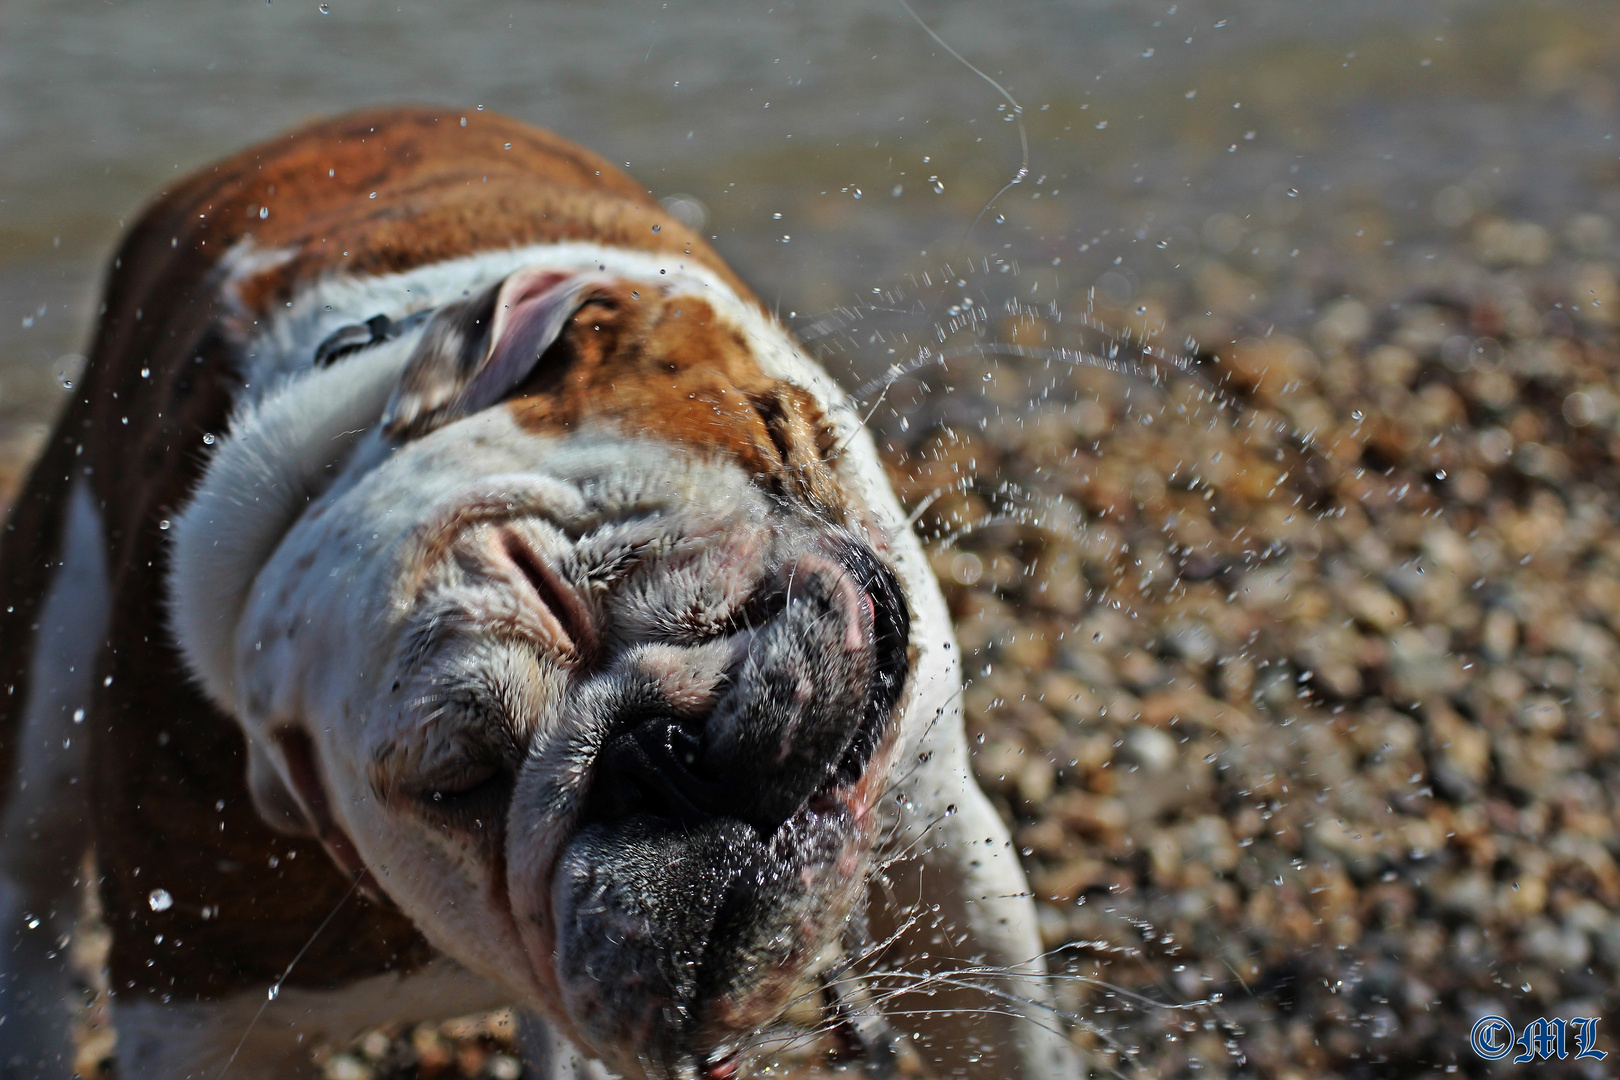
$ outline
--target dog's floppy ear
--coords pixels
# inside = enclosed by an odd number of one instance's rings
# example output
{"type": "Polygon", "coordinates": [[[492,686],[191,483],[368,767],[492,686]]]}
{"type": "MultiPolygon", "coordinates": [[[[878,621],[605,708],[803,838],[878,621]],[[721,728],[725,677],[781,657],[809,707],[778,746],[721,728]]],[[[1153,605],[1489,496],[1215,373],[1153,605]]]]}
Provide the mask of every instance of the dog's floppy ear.
{"type": "Polygon", "coordinates": [[[248,749],[248,785],[253,804],[262,819],[272,828],[285,835],[300,836],[316,836],[319,832],[307,812],[277,772],[267,750],[250,742],[248,749]]]}
{"type": "Polygon", "coordinates": [[[360,890],[377,905],[393,906],[364,862],[350,836],[334,821],[312,739],[299,727],[285,727],[270,736],[285,763],[290,784],[282,778],[269,758],[273,750],[249,743],[249,787],[254,805],[264,822],[283,835],[317,837],[337,866],[353,877],[360,890]]]}
{"type": "Polygon", "coordinates": [[[383,416],[383,431],[396,438],[417,437],[496,403],[529,375],[542,354],[556,341],[575,312],[592,292],[610,283],[606,276],[526,269],[473,297],[442,309],[432,318],[407,366],[383,416]]]}

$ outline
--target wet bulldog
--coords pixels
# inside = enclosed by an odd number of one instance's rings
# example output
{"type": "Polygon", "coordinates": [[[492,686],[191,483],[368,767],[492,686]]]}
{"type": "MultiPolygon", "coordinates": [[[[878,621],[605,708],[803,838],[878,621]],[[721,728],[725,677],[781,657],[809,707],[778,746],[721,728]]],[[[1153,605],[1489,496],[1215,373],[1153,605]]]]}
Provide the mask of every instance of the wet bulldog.
{"type": "Polygon", "coordinates": [[[397,109],[339,118],[260,145],[182,180],[139,219],[113,262],[88,367],[9,522],[0,552],[0,772],[6,787],[0,855],[0,1073],[11,1078],[71,1076],[68,939],[89,865],[112,940],[108,970],[123,1080],[303,1075],[311,1043],[372,1025],[517,1005],[534,1075],[726,1080],[806,1025],[831,1029],[880,1076],[906,1041],[934,1076],[1048,1079],[1079,1075],[1050,1003],[1027,887],[1004,827],[970,779],[959,711],[960,672],[945,606],[866,434],[830,379],[707,246],[604,160],[543,131],[491,115],[397,109]]]}

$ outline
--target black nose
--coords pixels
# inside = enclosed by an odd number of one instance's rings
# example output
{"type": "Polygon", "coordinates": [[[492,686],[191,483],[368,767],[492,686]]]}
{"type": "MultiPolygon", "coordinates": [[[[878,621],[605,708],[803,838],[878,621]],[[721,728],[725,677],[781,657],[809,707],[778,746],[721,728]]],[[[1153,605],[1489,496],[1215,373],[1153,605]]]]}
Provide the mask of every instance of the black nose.
{"type": "Polygon", "coordinates": [[[630,705],[623,727],[607,742],[597,762],[592,801],[601,820],[643,813],[691,820],[721,816],[742,819],[768,835],[828,785],[858,777],[885,734],[906,676],[909,621],[901,591],[891,571],[863,546],[848,543],[830,555],[812,554],[790,561],[764,588],[757,610],[771,613],[752,633],[745,655],[727,675],[727,688],[707,716],[682,718],[650,692],[630,705]]]}

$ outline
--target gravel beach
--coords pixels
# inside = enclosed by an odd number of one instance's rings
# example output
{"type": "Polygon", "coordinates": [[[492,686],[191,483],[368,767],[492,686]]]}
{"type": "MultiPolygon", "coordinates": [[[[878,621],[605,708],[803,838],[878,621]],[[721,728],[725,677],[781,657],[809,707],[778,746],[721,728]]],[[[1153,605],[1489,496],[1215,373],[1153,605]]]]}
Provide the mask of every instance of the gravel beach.
{"type": "MultiPolygon", "coordinates": [[[[1187,374],[1147,381],[1080,367],[1067,374],[1075,405],[926,432],[896,470],[912,502],[966,473],[1010,481],[1076,508],[1072,519],[1036,503],[1035,523],[990,525],[936,556],[975,675],[966,697],[980,781],[1001,799],[1030,865],[1048,940],[1075,977],[1062,985],[1100,1064],[1126,1075],[1267,1077],[1513,1075],[1467,1049],[1477,1016],[1613,1016],[1620,951],[1616,691],[1620,689],[1620,555],[1614,264],[1580,257],[1582,241],[1608,237],[1604,219],[1578,217],[1559,234],[1536,224],[1483,219],[1452,245],[1367,275],[1383,288],[1313,298],[1314,318],[1283,326],[1203,315],[1202,341],[1222,341],[1187,374]]],[[[936,502],[919,525],[947,535],[995,510],[996,494],[975,485],[936,502]]]]}

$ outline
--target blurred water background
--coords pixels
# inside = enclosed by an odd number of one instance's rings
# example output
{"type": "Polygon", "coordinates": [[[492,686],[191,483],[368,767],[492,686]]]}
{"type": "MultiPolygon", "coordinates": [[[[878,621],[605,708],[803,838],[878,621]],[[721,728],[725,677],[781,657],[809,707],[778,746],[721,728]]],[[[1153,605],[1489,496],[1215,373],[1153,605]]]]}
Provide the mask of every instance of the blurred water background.
{"type": "Polygon", "coordinates": [[[1558,224],[1579,211],[1620,211],[1615,142],[1620,34],[1612,3],[1538,0],[1010,0],[918,1],[916,13],[1021,104],[1030,175],[969,227],[1022,163],[1018,128],[1002,95],[933,42],[899,3],[879,0],[615,0],[589,4],[277,0],[201,6],[177,0],[9,0],[0,16],[0,449],[10,484],[42,434],[84,349],[100,271],[123,225],[165,183],[223,153],[315,117],[366,104],[409,100],[503,111],[560,131],[624,163],[660,197],[687,194],[722,253],[796,322],[971,252],[1050,269],[1048,289],[1066,300],[1096,286],[1112,302],[1190,296],[1209,311],[1234,303],[1250,318],[1303,297],[1244,292],[1243,262],[1296,262],[1344,275],[1344,252],[1425,241],[1500,207],[1558,224]]]}

